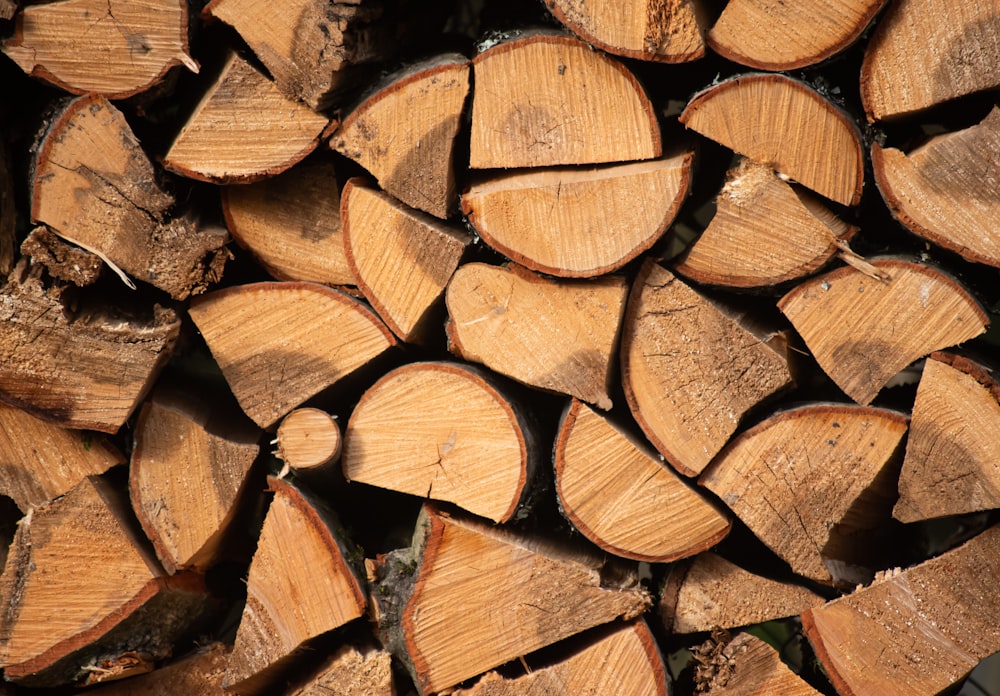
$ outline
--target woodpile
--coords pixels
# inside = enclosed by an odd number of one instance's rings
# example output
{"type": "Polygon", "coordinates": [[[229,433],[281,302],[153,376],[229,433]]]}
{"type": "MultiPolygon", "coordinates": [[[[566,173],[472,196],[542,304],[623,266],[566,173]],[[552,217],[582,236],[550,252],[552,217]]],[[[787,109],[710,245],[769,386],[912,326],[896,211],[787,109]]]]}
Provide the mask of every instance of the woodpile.
{"type": "Polygon", "coordinates": [[[455,0],[433,4],[412,0],[0,1],[0,238],[0,693],[189,694],[467,694],[936,694],[955,689],[1000,646],[1000,384],[996,316],[1000,307],[1000,0],[455,0]]]}

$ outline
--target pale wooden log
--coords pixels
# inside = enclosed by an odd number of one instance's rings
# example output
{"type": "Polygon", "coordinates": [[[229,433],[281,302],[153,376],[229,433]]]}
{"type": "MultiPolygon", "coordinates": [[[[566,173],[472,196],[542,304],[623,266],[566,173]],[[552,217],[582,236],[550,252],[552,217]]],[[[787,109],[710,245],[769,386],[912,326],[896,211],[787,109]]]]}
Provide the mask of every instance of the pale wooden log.
{"type": "Polygon", "coordinates": [[[668,562],[703,551],[721,541],[729,531],[731,524],[727,517],[635,438],[620,429],[574,398],[563,413],[555,448],[556,491],[562,511],[582,534],[602,548],[618,556],[651,562],[668,562]]]}
{"type": "Polygon", "coordinates": [[[511,259],[533,270],[561,277],[590,277],[615,271],[647,250],[666,232],[687,195],[690,183],[693,152],[688,151],[682,154],[651,161],[593,168],[563,168],[502,174],[471,186],[462,198],[462,210],[485,242],[511,259]]]}
{"type": "Polygon", "coordinates": [[[727,4],[716,22],[706,35],[706,41],[713,51],[735,62],[762,70],[793,70],[818,63],[842,51],[854,43],[888,0],[808,0],[791,3],[780,0],[733,0],[727,4]]]}
{"type": "Polygon", "coordinates": [[[563,281],[547,279],[516,265],[502,268],[480,263],[471,263],[459,267],[447,288],[446,301],[450,319],[446,327],[452,352],[468,360],[482,363],[494,370],[529,385],[571,395],[605,410],[611,409],[610,389],[611,362],[625,305],[627,289],[624,278],[609,276],[583,281],[563,281]]]}
{"type": "Polygon", "coordinates": [[[895,218],[920,237],[958,253],[968,260],[1000,268],[1000,234],[994,225],[1000,214],[1000,198],[996,194],[1000,173],[1000,108],[995,107],[980,123],[960,131],[937,136],[908,154],[896,148],[885,148],[874,142],[872,149],[872,163],[877,185],[895,218]]]}
{"type": "Polygon", "coordinates": [[[33,229],[20,245],[20,255],[30,257],[32,265],[42,265],[53,278],[69,281],[78,287],[94,283],[101,275],[104,263],[99,256],[66,241],[51,231],[48,227],[41,225],[33,229]]]}
{"type": "Polygon", "coordinates": [[[779,412],[735,438],[704,472],[698,481],[719,496],[761,541],[787,562],[794,572],[821,583],[832,584],[852,583],[871,579],[863,564],[866,545],[872,543],[863,533],[887,524],[896,493],[895,484],[908,418],[894,411],[853,405],[818,403],[779,412]]]}
{"type": "Polygon", "coordinates": [[[122,99],[143,92],[161,81],[171,68],[181,65],[194,72],[200,70],[197,62],[189,55],[188,36],[188,5],[181,0],[150,0],[140,3],[117,0],[63,0],[56,2],[30,5],[22,9],[17,18],[14,35],[3,43],[3,52],[25,72],[75,94],[96,93],[112,99],[122,99]]]}
{"type": "Polygon", "coordinates": [[[906,523],[932,518],[1000,508],[1000,446],[993,434],[1000,432],[1000,386],[993,375],[981,364],[959,356],[936,352],[925,363],[913,408],[905,456],[899,482],[899,500],[894,509],[894,517],[906,523]]]}
{"type": "Polygon", "coordinates": [[[232,287],[199,297],[190,307],[189,314],[204,337],[225,378],[244,411],[261,427],[267,429],[296,406],[364,366],[396,343],[392,334],[370,310],[350,296],[322,285],[302,282],[265,282],[232,287]]]}
{"type": "Polygon", "coordinates": [[[647,260],[636,277],[623,324],[621,350],[622,380],[629,408],[648,438],[673,467],[686,476],[695,476],[704,469],[738,427],[743,415],[762,401],[792,386],[784,335],[754,326],[752,322],[702,296],[657,263],[647,260]]]}
{"type": "Polygon", "coordinates": [[[859,129],[848,116],[831,102],[800,81],[778,74],[750,74],[730,78],[693,96],[679,119],[685,126],[754,161],[765,164],[821,195],[844,205],[855,205],[860,201],[863,179],[863,158],[859,129]]]}
{"type": "Polygon", "coordinates": [[[278,426],[273,444],[277,445],[276,455],[288,469],[300,475],[324,472],[330,470],[340,457],[342,448],[342,436],[334,416],[317,408],[298,408],[286,415],[278,426]]]}
{"type": "Polygon", "coordinates": [[[303,685],[287,691],[288,696],[395,696],[399,693],[393,673],[390,653],[382,649],[366,646],[358,647],[348,644],[336,650],[303,685]]]}
{"type": "Polygon", "coordinates": [[[472,239],[466,232],[407,206],[359,179],[348,180],[342,193],[341,217],[347,262],[359,288],[389,328],[404,342],[423,343],[437,337],[440,327],[436,313],[447,285],[472,239]]]}
{"type": "Polygon", "coordinates": [[[860,80],[862,102],[870,123],[912,113],[961,96],[1000,86],[1000,77],[994,67],[1000,62],[1000,28],[995,20],[1000,8],[999,0],[900,0],[889,7],[867,45],[860,80]]]}
{"type": "Polygon", "coordinates": [[[222,184],[248,183],[280,173],[301,160],[315,148],[329,118],[284,96],[272,81],[233,51],[173,141],[163,160],[164,166],[176,173],[199,180],[222,184]]]}
{"type": "Polygon", "coordinates": [[[888,573],[874,584],[820,607],[807,610],[802,617],[804,630],[837,691],[845,696],[890,693],[902,696],[927,696],[937,694],[964,678],[982,659],[1000,650],[1000,585],[995,581],[1000,573],[1000,528],[994,526],[956,549],[908,569],[888,573]]]}
{"type": "Polygon", "coordinates": [[[665,581],[658,607],[659,615],[664,626],[670,633],[681,634],[712,631],[717,628],[730,629],[798,615],[807,608],[823,604],[825,599],[803,587],[763,577],[750,572],[714,553],[706,552],[688,561],[672,565],[665,581]]]}
{"type": "Polygon", "coordinates": [[[445,54],[409,67],[404,71],[387,78],[386,84],[354,108],[344,119],[329,141],[332,148],[365,167],[376,179],[382,189],[407,205],[440,218],[447,218],[457,212],[458,195],[454,167],[454,149],[464,107],[468,95],[471,70],[469,61],[461,54],[445,54]]]}
{"type": "Polygon", "coordinates": [[[53,119],[38,149],[32,168],[32,220],[43,223],[62,238],[98,255],[138,279],[162,289],[178,300],[202,292],[212,283],[220,279],[228,254],[223,245],[229,240],[224,228],[201,227],[191,214],[174,215],[175,198],[156,183],[154,168],[121,111],[101,96],[89,95],[72,100],[53,119]]]}
{"type": "Polygon", "coordinates": [[[580,40],[565,35],[527,35],[507,41],[479,54],[473,60],[474,86],[469,166],[476,169],[526,167],[632,161],[659,158],[662,147],[658,123],[652,105],[633,75],[620,62],[592,49],[580,40]]]}
{"type": "Polygon", "coordinates": [[[802,679],[783,663],[777,651],[765,642],[748,633],[739,633],[720,652],[724,661],[711,678],[709,688],[700,691],[708,696],[822,696],[819,692],[802,679]]]}
{"type": "Polygon", "coordinates": [[[779,300],[778,307],[792,323],[821,367],[847,395],[863,406],[870,403],[890,379],[910,363],[934,351],[961,343],[982,334],[989,322],[988,316],[969,293],[954,279],[930,265],[889,258],[870,259],[869,272],[846,266],[800,284],[779,300]]]}
{"type": "Polygon", "coordinates": [[[551,546],[538,539],[525,539],[503,528],[443,512],[428,503],[417,520],[413,546],[381,557],[376,571],[374,595],[383,643],[406,664],[421,694],[437,692],[494,667],[592,627],[620,618],[627,620],[640,616],[651,602],[632,570],[611,567],[607,561],[551,546]]]}
{"type": "Polygon", "coordinates": [[[197,694],[201,696],[223,696],[222,680],[225,670],[226,663],[231,647],[221,642],[214,642],[199,648],[194,654],[185,656],[147,674],[108,684],[88,690],[87,693],[99,696],[177,696],[177,694],[197,694]]]}
{"type": "Polygon", "coordinates": [[[362,616],[366,606],[362,579],[348,561],[354,554],[341,534],[339,523],[334,513],[293,486],[274,477],[268,477],[269,487],[274,493],[247,577],[247,599],[222,685],[229,691],[254,693],[268,686],[296,652],[305,648],[308,641],[362,616]]]}
{"type": "Polygon", "coordinates": [[[340,219],[340,198],[336,173],[332,163],[327,161],[305,161],[278,175],[256,183],[225,186],[221,188],[222,205],[227,227],[236,242],[250,251],[256,260],[276,279],[310,281],[336,286],[351,286],[356,283],[347,261],[340,219]]]}
{"type": "Polygon", "coordinates": [[[728,173],[726,183],[716,199],[716,211],[708,226],[674,266],[676,272],[699,283],[742,288],[769,287],[811,274],[832,260],[838,250],[846,249],[846,242],[858,230],[837,217],[821,202],[804,191],[798,190],[780,177],[768,166],[741,157],[739,164],[728,173]]]}

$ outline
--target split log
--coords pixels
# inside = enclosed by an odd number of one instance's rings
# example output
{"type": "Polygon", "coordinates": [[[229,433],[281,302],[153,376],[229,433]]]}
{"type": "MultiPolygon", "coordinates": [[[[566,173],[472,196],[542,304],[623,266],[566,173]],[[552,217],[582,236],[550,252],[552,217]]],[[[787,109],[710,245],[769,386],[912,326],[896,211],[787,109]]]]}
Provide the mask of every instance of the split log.
{"type": "Polygon", "coordinates": [[[965,677],[983,658],[1000,650],[1000,585],[995,581],[1000,573],[1000,556],[996,553],[1000,540],[1000,527],[994,526],[956,549],[906,570],[889,572],[875,584],[803,613],[803,627],[827,673],[840,694],[847,696],[882,693],[918,696],[937,694],[965,677]]]}
{"type": "Polygon", "coordinates": [[[27,74],[40,78],[74,94],[96,93],[111,99],[121,99],[139,94],[160,82],[171,68],[182,65],[196,74],[199,69],[198,63],[189,55],[188,36],[188,6],[181,0],[155,0],[138,4],[122,0],[62,0],[57,2],[30,5],[22,9],[17,16],[14,35],[3,43],[3,52],[27,74]]]}
{"type": "Polygon", "coordinates": [[[730,523],[726,516],[694,490],[645,446],[574,398],[563,413],[555,448],[556,491],[562,511],[581,533],[600,547],[616,555],[642,561],[664,563],[700,552],[716,544],[729,533],[730,523]]]}
{"type": "Polygon", "coordinates": [[[708,688],[700,692],[709,696],[766,696],[779,694],[783,696],[821,696],[819,692],[802,679],[783,663],[777,651],[765,642],[748,633],[740,633],[727,643],[720,653],[721,659],[711,675],[704,678],[708,688]]]}
{"type": "Polygon", "coordinates": [[[204,337],[230,388],[246,414],[262,428],[268,429],[291,410],[348,375],[367,365],[396,343],[390,332],[369,309],[350,296],[322,285],[302,282],[263,282],[232,287],[201,296],[190,307],[189,314],[204,337]]]}
{"type": "Polygon", "coordinates": [[[323,663],[314,675],[307,679],[306,684],[288,691],[288,696],[395,696],[399,693],[393,673],[390,653],[382,649],[363,645],[361,649],[352,645],[344,645],[335,651],[323,663]]]}
{"type": "Polygon", "coordinates": [[[435,316],[446,287],[471,240],[470,236],[460,229],[411,208],[356,178],[348,181],[342,194],[341,217],[347,261],[359,288],[389,328],[404,342],[417,343],[427,342],[440,333],[439,316],[435,316]]]}
{"type": "Polygon", "coordinates": [[[592,627],[618,619],[632,620],[648,608],[651,600],[633,572],[587,556],[548,545],[536,538],[524,539],[503,528],[448,514],[429,504],[424,507],[418,519],[412,548],[397,551],[379,559],[374,585],[380,637],[388,649],[405,664],[421,693],[438,692],[508,661],[592,627]]]}
{"type": "Polygon", "coordinates": [[[454,504],[497,523],[509,521],[520,510],[543,454],[527,404],[508,386],[484,370],[465,365],[442,362],[411,363],[388,373],[365,392],[354,410],[346,428],[343,470],[346,479],[454,504]]]}
{"type": "Polygon", "coordinates": [[[450,318],[447,327],[450,349],[459,357],[484,364],[495,371],[532,386],[571,395],[605,410],[610,410],[611,362],[624,310],[627,290],[624,278],[610,275],[584,281],[561,281],[544,278],[516,265],[500,268],[481,263],[468,263],[456,271],[447,289],[446,302],[450,318]]]}
{"type": "Polygon", "coordinates": [[[440,218],[447,218],[457,212],[457,188],[455,178],[454,150],[464,108],[469,92],[471,71],[469,61],[461,54],[445,54],[415,65],[386,79],[386,84],[364,100],[348,114],[330,140],[332,148],[363,166],[374,176],[382,189],[407,205],[440,218]]]}
{"type": "Polygon", "coordinates": [[[223,696],[222,680],[231,646],[218,642],[214,642],[198,649],[195,654],[189,655],[156,669],[148,674],[94,688],[86,692],[102,696],[175,696],[179,694],[199,694],[205,696],[223,696]]]}
{"type": "Polygon", "coordinates": [[[674,219],[688,192],[694,152],[689,152],[656,160],[595,168],[563,168],[501,174],[471,186],[462,198],[462,210],[487,244],[528,269],[561,277],[590,277],[615,271],[647,250],[660,239],[674,219]]]}
{"type": "Polygon", "coordinates": [[[743,416],[756,405],[793,385],[783,334],[761,330],[747,317],[742,317],[701,295],[653,261],[647,261],[636,276],[625,317],[621,347],[622,380],[629,409],[648,438],[673,467],[686,476],[694,476],[701,472],[735,432],[743,416]]]}
{"type": "Polygon", "coordinates": [[[41,225],[33,229],[20,245],[21,257],[30,257],[32,265],[42,266],[50,276],[82,287],[96,282],[103,272],[104,263],[100,257],[65,240],[54,233],[47,226],[41,225]]]}
{"type": "Polygon", "coordinates": [[[282,471],[289,470],[300,476],[308,476],[328,472],[341,456],[342,440],[340,429],[336,422],[335,417],[317,408],[297,408],[283,418],[276,432],[276,439],[271,443],[277,445],[276,456],[282,460],[284,466],[282,471]]]}
{"type": "Polygon", "coordinates": [[[470,166],[475,169],[530,167],[631,161],[658,158],[661,154],[661,139],[654,109],[636,79],[621,63],[566,35],[523,35],[482,52],[472,60],[475,88],[473,98],[470,155],[470,166]]]}
{"type": "Polygon", "coordinates": [[[896,495],[895,484],[902,452],[902,440],[907,428],[907,417],[894,411],[852,405],[814,404],[782,411],[736,437],[704,472],[698,482],[717,494],[766,545],[788,562],[794,572],[826,585],[870,581],[865,554],[878,553],[870,532],[887,524],[896,495]]]}
{"type": "Polygon", "coordinates": [[[955,280],[932,266],[896,259],[870,259],[870,274],[851,267],[841,268],[800,284],[779,301],[778,307],[790,320],[823,370],[851,398],[861,405],[869,404],[892,377],[912,362],[934,351],[959,344],[985,332],[989,318],[973,297],[955,280]]]}
{"type": "Polygon", "coordinates": [[[932,518],[1000,508],[1000,446],[991,434],[1000,432],[1000,386],[989,370],[979,363],[955,355],[935,353],[925,363],[913,408],[905,456],[899,482],[900,497],[894,509],[894,516],[903,523],[932,518]]]}

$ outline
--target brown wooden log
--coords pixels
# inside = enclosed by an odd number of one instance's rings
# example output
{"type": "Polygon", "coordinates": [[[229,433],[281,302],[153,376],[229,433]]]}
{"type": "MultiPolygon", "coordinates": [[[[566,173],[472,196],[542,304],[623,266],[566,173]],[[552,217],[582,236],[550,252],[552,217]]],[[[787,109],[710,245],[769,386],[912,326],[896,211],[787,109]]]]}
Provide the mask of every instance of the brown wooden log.
{"type": "Polygon", "coordinates": [[[0,275],[5,276],[11,271],[15,263],[17,242],[16,236],[17,212],[15,205],[15,179],[11,166],[11,151],[5,139],[0,139],[0,275]]]}
{"type": "Polygon", "coordinates": [[[756,405],[793,384],[783,334],[755,327],[752,321],[702,296],[654,261],[647,261],[636,276],[623,325],[621,349],[622,380],[628,405],[647,437],[672,466],[685,476],[695,476],[704,469],[737,429],[744,414],[756,405]]]}
{"type": "Polygon", "coordinates": [[[485,242],[516,262],[536,271],[562,277],[591,277],[615,271],[647,250],[660,239],[674,219],[689,190],[693,151],[651,161],[593,168],[564,168],[499,174],[470,187],[462,197],[462,210],[485,242]]]}
{"type": "Polygon", "coordinates": [[[100,696],[176,696],[176,694],[201,694],[205,696],[221,696],[225,693],[222,688],[222,680],[231,646],[220,642],[214,642],[201,647],[193,654],[182,657],[145,675],[132,677],[88,690],[88,692],[100,696]]]}
{"type": "Polygon", "coordinates": [[[395,696],[400,693],[393,673],[390,653],[382,649],[369,646],[358,647],[348,644],[339,648],[330,655],[313,675],[302,685],[288,690],[288,696],[395,696]]]}
{"type": "Polygon", "coordinates": [[[60,280],[64,280],[81,287],[95,283],[102,273],[105,264],[100,257],[65,240],[54,233],[46,226],[42,225],[32,229],[20,246],[21,256],[30,257],[32,265],[43,266],[49,275],[60,280]]]}
{"type": "Polygon", "coordinates": [[[340,458],[342,447],[342,436],[335,417],[320,409],[307,407],[295,409],[283,418],[276,432],[276,439],[271,443],[277,446],[275,454],[283,463],[283,473],[286,469],[302,476],[318,475],[329,472],[340,458]]]}
{"type": "Polygon", "coordinates": [[[765,696],[769,695],[792,696],[820,696],[821,693],[804,681],[783,663],[777,651],[765,642],[749,633],[740,633],[727,643],[720,653],[721,658],[703,675],[699,685],[704,687],[700,692],[712,696],[765,696]]]}

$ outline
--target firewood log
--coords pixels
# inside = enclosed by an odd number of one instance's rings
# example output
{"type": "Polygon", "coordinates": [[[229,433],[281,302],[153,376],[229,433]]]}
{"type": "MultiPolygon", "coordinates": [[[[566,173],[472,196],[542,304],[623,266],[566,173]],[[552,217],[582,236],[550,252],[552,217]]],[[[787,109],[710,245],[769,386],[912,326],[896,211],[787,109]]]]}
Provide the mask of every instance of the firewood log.
{"type": "Polygon", "coordinates": [[[30,257],[32,265],[43,266],[49,275],[57,279],[67,281],[78,286],[85,286],[96,282],[101,276],[105,265],[100,257],[71,243],[54,233],[46,226],[41,225],[32,229],[20,246],[20,252],[23,257],[30,257]]]}
{"type": "Polygon", "coordinates": [[[283,463],[284,467],[300,476],[307,476],[328,472],[341,456],[342,446],[342,436],[335,417],[320,409],[307,407],[295,409],[283,418],[277,429],[275,440],[271,443],[277,446],[275,454],[283,463]]]}
{"type": "Polygon", "coordinates": [[[14,191],[15,179],[11,168],[10,149],[5,139],[0,139],[0,275],[6,276],[12,269],[15,263],[17,242],[15,228],[17,221],[17,209],[15,205],[15,195],[14,191]]]}
{"type": "Polygon", "coordinates": [[[155,670],[148,674],[121,680],[91,689],[87,692],[102,696],[175,696],[180,693],[208,696],[223,696],[222,681],[228,656],[232,646],[219,642],[214,642],[200,648],[193,654],[185,656],[155,670]]]}
{"type": "Polygon", "coordinates": [[[348,644],[334,651],[312,676],[307,679],[305,684],[289,690],[287,696],[396,696],[401,693],[397,688],[391,661],[391,655],[383,649],[370,646],[357,647],[348,644]]]}
{"type": "Polygon", "coordinates": [[[820,692],[796,675],[781,659],[777,651],[761,639],[745,632],[737,635],[721,649],[718,660],[709,665],[698,684],[705,687],[700,691],[708,696],[764,696],[768,695],[793,696],[820,696],[820,692]]]}

